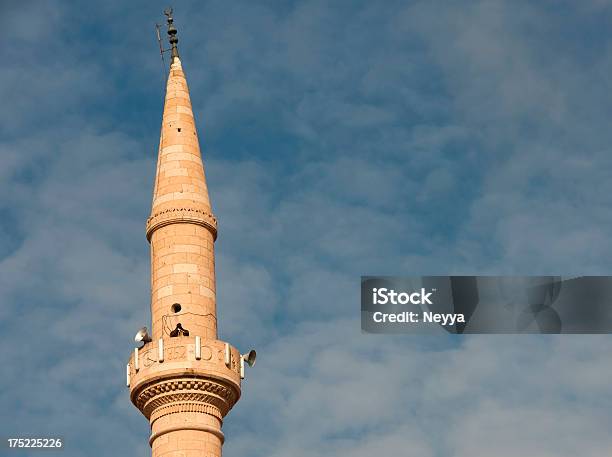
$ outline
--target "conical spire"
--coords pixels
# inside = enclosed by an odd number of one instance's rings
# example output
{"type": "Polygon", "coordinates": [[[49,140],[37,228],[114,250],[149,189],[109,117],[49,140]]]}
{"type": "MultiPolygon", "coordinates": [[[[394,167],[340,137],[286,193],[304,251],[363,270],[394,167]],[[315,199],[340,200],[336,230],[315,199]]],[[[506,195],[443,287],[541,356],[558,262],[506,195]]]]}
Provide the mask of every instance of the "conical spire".
{"type": "MultiPolygon", "coordinates": [[[[216,237],[216,227],[212,213],[191,103],[187,83],[178,54],[177,43],[177,31],[173,24],[172,9],[170,8],[164,11],[167,17],[169,41],[172,46],[172,59],[167,84],[161,131],[157,170],[154,191],[151,218],[164,214],[181,210],[193,213],[192,216],[209,220],[214,237],[216,237]]],[[[147,236],[150,240],[151,233],[148,226],[147,236]]]]}
{"type": "MultiPolygon", "coordinates": [[[[212,213],[191,103],[185,75],[179,58],[175,57],[171,66],[168,79],[161,131],[157,170],[154,191],[151,218],[171,211],[184,210],[199,214],[207,219],[212,219],[212,213]]],[[[148,230],[147,237],[151,238],[148,230]]]]}

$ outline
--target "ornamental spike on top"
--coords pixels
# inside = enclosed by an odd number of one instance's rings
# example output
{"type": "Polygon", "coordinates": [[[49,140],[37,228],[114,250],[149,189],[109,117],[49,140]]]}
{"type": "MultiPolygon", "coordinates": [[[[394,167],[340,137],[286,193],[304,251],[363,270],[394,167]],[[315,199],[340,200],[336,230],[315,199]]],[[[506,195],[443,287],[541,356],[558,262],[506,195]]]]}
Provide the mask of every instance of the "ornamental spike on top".
{"type": "Polygon", "coordinates": [[[179,57],[177,45],[178,44],[177,31],[173,23],[174,20],[172,16],[174,10],[170,7],[163,11],[167,18],[167,24],[168,28],[167,33],[169,36],[169,42],[171,45],[171,62],[175,59],[179,57]]]}

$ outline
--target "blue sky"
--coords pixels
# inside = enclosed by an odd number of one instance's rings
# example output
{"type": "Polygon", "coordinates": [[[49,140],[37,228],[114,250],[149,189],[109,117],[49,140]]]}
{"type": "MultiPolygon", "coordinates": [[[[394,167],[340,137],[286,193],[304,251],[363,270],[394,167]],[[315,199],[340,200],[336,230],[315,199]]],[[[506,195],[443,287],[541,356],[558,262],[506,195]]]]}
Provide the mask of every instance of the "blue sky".
{"type": "MultiPolygon", "coordinates": [[[[612,340],[604,336],[403,337],[363,335],[359,324],[359,276],[379,274],[611,274],[612,132],[612,2],[604,0],[527,2],[493,0],[456,2],[251,2],[174,2],[182,61],[190,87],[213,206],[220,223],[217,254],[220,336],[244,350],[256,346],[260,358],[244,384],[242,400],[225,420],[225,456],[267,457],[404,455],[421,457],[600,456],[612,454],[610,389],[612,340]]],[[[154,1],[50,2],[3,2],[0,86],[0,415],[2,435],[63,436],[66,456],[149,455],[147,422],[129,402],[123,373],[135,331],[149,320],[149,253],[143,227],[150,208],[163,96],[163,76],[153,30],[166,4],[154,1]]]]}

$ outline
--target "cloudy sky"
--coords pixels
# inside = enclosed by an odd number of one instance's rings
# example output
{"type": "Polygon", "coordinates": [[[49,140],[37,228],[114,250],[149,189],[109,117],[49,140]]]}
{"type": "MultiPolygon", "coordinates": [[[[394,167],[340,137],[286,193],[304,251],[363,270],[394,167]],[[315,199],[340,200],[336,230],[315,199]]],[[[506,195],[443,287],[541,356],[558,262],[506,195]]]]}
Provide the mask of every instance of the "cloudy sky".
{"type": "MultiPolygon", "coordinates": [[[[244,350],[255,346],[260,357],[243,385],[243,399],[225,420],[225,457],[413,456],[418,457],[602,457],[612,455],[611,338],[590,336],[522,336],[420,337],[362,335],[359,320],[359,275],[378,274],[612,274],[612,178],[612,2],[605,0],[564,1],[260,1],[175,1],[180,50],[191,91],[213,205],[220,222],[217,254],[220,337],[244,350]]],[[[124,373],[135,331],[149,320],[149,253],[143,227],[150,208],[163,96],[163,73],[153,29],[167,3],[150,1],[1,1],[0,142],[0,436],[63,436],[66,456],[149,456],[148,423],[129,402],[124,373]]]]}

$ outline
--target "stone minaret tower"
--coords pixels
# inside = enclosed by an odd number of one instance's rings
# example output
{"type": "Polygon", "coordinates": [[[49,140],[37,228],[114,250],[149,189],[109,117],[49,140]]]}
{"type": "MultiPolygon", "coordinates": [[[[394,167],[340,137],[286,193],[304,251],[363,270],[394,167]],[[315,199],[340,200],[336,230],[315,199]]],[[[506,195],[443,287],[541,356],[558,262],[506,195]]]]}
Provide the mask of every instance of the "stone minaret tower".
{"type": "Polygon", "coordinates": [[[217,236],[217,222],[212,212],[188,89],[177,46],[178,41],[170,10],[168,10],[168,33],[171,46],[171,63],[167,85],[151,214],[146,225],[146,236],[151,245],[151,294],[152,336],[144,328],[135,338],[145,344],[134,350],[127,367],[127,381],[132,402],[150,422],[151,432],[149,439],[153,457],[171,457],[220,456],[224,437],[221,428],[223,419],[240,397],[245,362],[254,363],[255,352],[243,357],[234,347],[217,339],[214,242],[217,236]]]}

